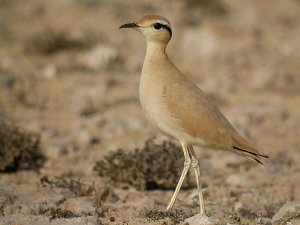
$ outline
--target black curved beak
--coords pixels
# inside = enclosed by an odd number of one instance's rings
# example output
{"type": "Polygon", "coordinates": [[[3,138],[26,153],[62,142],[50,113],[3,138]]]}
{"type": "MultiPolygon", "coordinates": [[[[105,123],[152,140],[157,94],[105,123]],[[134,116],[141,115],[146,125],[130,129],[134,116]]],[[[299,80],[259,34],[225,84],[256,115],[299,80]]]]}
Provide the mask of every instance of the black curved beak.
{"type": "Polygon", "coordinates": [[[119,27],[119,29],[128,28],[135,28],[140,27],[135,23],[125,23],[127,24],[123,24],[123,25],[119,27]]]}

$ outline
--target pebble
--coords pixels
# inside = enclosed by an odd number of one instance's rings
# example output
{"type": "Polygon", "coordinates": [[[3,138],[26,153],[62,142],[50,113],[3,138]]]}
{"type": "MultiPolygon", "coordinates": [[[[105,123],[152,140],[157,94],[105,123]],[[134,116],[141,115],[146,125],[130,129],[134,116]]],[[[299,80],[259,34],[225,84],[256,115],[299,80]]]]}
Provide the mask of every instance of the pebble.
{"type": "Polygon", "coordinates": [[[200,213],[198,214],[197,214],[189,218],[185,219],[183,223],[181,224],[183,225],[187,223],[190,225],[217,225],[221,223],[216,219],[211,218],[204,215],[200,213]]]}
{"type": "Polygon", "coordinates": [[[98,224],[95,222],[95,218],[93,216],[89,216],[87,217],[79,217],[67,219],[56,219],[52,221],[51,220],[51,225],[84,225],[93,225],[98,224]]]}
{"type": "Polygon", "coordinates": [[[188,56],[192,59],[200,59],[198,58],[206,59],[210,59],[214,57],[218,54],[220,53],[220,48],[221,50],[223,46],[220,42],[219,38],[208,28],[204,28],[200,30],[194,30],[186,31],[183,37],[182,45],[182,55],[188,56]],[[190,50],[193,49],[193,51],[190,50]]]}
{"type": "Polygon", "coordinates": [[[289,202],[285,204],[279,209],[279,211],[273,216],[272,220],[272,224],[275,225],[279,225],[286,224],[291,221],[300,217],[300,202],[289,202]]]}
{"type": "Polygon", "coordinates": [[[254,89],[257,90],[262,90],[268,86],[271,82],[273,78],[272,73],[271,71],[265,68],[260,68],[253,72],[250,78],[249,86],[254,89]]]}
{"type": "Polygon", "coordinates": [[[95,83],[79,90],[71,96],[69,103],[72,109],[78,113],[83,116],[89,116],[93,114],[99,113],[103,104],[105,100],[108,89],[106,82],[95,82],[95,83]]]}
{"type": "Polygon", "coordinates": [[[26,225],[48,225],[50,224],[49,219],[45,216],[38,216],[19,214],[10,214],[12,215],[5,216],[0,219],[0,223],[3,225],[21,225],[19,224],[26,225]]]}
{"type": "Polygon", "coordinates": [[[57,67],[54,65],[46,65],[42,70],[42,76],[48,79],[52,79],[56,77],[57,77],[58,73],[57,67]]]}
{"type": "Polygon", "coordinates": [[[236,212],[240,209],[243,208],[243,203],[241,202],[237,202],[236,204],[235,202],[234,208],[234,212],[236,212]]]}
{"type": "Polygon", "coordinates": [[[106,45],[100,44],[96,46],[88,52],[85,55],[82,59],[81,62],[82,60],[83,65],[91,69],[96,70],[102,68],[103,68],[111,63],[116,60],[119,56],[119,54],[117,50],[113,47],[106,45]]]}
{"type": "Polygon", "coordinates": [[[91,215],[93,214],[95,210],[92,199],[85,197],[76,197],[78,198],[73,198],[69,199],[62,204],[61,203],[60,208],[65,209],[63,210],[68,210],[72,212],[77,215],[91,215]]]}
{"type": "Polygon", "coordinates": [[[234,175],[230,175],[226,180],[226,182],[228,185],[242,187],[248,187],[253,186],[253,180],[247,176],[243,175],[235,174],[234,175]]]}
{"type": "Polygon", "coordinates": [[[261,124],[265,122],[279,121],[283,121],[288,118],[289,114],[287,110],[285,108],[269,103],[263,102],[259,102],[255,101],[257,102],[242,103],[231,108],[229,114],[228,112],[229,118],[233,119],[230,121],[234,121],[242,127],[246,127],[250,124],[261,124]]]}

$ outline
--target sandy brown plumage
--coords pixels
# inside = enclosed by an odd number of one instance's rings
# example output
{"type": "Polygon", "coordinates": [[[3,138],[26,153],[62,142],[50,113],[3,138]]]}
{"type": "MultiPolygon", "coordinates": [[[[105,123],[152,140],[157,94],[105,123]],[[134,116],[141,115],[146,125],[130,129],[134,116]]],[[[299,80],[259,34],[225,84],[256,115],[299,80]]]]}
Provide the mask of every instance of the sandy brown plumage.
{"type": "Polygon", "coordinates": [[[119,28],[133,28],[139,30],[145,37],[147,41],[147,49],[142,71],[139,90],[141,104],[147,116],[162,132],[179,140],[182,146],[185,161],[183,170],[176,189],[168,206],[167,210],[172,208],[185,177],[190,167],[193,166],[196,177],[199,199],[200,211],[203,215],[205,213],[201,186],[200,183],[200,171],[199,162],[193,149],[192,145],[208,146],[227,151],[235,152],[262,164],[259,157],[268,157],[262,154],[245,140],[233,127],[230,123],[219,110],[210,100],[206,94],[194,84],[188,81],[184,75],[169,59],[165,51],[166,47],[172,36],[172,32],[170,24],[168,20],[160,16],[155,15],[143,16],[138,22],[124,24],[119,28]]]}
{"type": "Polygon", "coordinates": [[[218,148],[222,150],[229,150],[253,159],[262,164],[258,157],[269,157],[262,154],[242,137],[235,129],[219,110],[211,101],[207,95],[199,88],[185,79],[183,73],[181,77],[173,76],[165,84],[163,94],[169,114],[180,121],[180,126],[191,136],[196,138],[194,143],[190,143],[198,145],[197,138],[199,138],[206,141],[207,145],[218,148]],[[175,91],[173,90],[181,90],[179,91],[175,91]]]}

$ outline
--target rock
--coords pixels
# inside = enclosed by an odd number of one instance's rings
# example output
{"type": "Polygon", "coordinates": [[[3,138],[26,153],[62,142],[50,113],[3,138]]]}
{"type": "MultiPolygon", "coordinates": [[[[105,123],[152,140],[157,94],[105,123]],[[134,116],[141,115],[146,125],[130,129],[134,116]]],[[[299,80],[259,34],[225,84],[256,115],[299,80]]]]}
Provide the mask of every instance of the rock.
{"type": "Polygon", "coordinates": [[[46,65],[42,70],[42,76],[48,79],[52,79],[56,77],[57,77],[58,73],[57,67],[54,65],[46,65]]]}
{"type": "Polygon", "coordinates": [[[91,215],[94,213],[95,209],[93,205],[93,201],[89,198],[85,197],[79,197],[75,198],[72,198],[67,200],[67,201],[60,205],[60,209],[61,208],[64,210],[68,210],[72,212],[77,215],[91,215]]]}
{"type": "Polygon", "coordinates": [[[5,182],[0,180],[0,200],[3,196],[4,197],[10,196],[17,195],[17,192],[15,188],[11,185],[5,182]]]}
{"type": "Polygon", "coordinates": [[[274,76],[271,83],[271,86],[274,90],[281,91],[288,94],[299,93],[300,89],[300,80],[298,77],[297,79],[297,74],[293,74],[279,73],[274,76]]]}
{"type": "Polygon", "coordinates": [[[269,85],[272,80],[272,72],[264,68],[260,68],[255,71],[254,71],[249,79],[250,79],[249,86],[257,90],[261,90],[265,88],[269,85]]]}
{"type": "MultiPolygon", "coordinates": [[[[37,215],[44,215],[52,208],[56,208],[57,204],[64,201],[72,195],[72,193],[68,190],[55,190],[50,187],[50,188],[45,187],[42,189],[34,189],[30,191],[26,191],[26,193],[23,193],[21,198],[20,198],[15,202],[13,206],[15,207],[19,207],[19,209],[15,210],[13,210],[11,214],[15,214],[18,213],[26,215],[30,214],[37,215]]],[[[9,210],[8,206],[6,209],[9,210]]],[[[8,212],[5,214],[8,215],[8,212]]]]}
{"type": "Polygon", "coordinates": [[[127,115],[127,116],[115,114],[116,113],[105,113],[102,118],[100,122],[100,123],[104,123],[103,130],[106,130],[106,132],[102,134],[103,139],[104,138],[112,138],[117,135],[121,135],[129,131],[133,131],[137,132],[142,131],[145,126],[145,122],[140,119],[132,116],[127,115]]]}
{"type": "Polygon", "coordinates": [[[233,125],[235,125],[238,129],[238,124],[242,127],[246,127],[250,124],[259,124],[276,121],[283,121],[288,118],[289,114],[287,110],[286,109],[279,106],[264,102],[250,102],[248,103],[242,103],[231,108],[229,114],[228,112],[229,121],[233,121],[233,125]]]}
{"type": "Polygon", "coordinates": [[[185,219],[183,223],[181,224],[183,225],[187,223],[190,225],[216,225],[220,224],[219,220],[208,217],[200,213],[198,214],[197,214],[189,218],[185,219]]]}
{"type": "Polygon", "coordinates": [[[192,59],[198,59],[200,58],[205,59],[209,58],[208,59],[212,58],[218,54],[224,45],[221,44],[220,41],[216,35],[208,28],[204,28],[200,30],[186,31],[183,37],[182,50],[182,55],[188,56],[192,59]],[[193,49],[193,51],[190,50],[193,49]]]}
{"type": "Polygon", "coordinates": [[[273,216],[272,220],[272,224],[275,225],[287,224],[287,222],[289,222],[300,217],[300,202],[289,202],[285,204],[279,209],[279,211],[273,216]]]}
{"type": "Polygon", "coordinates": [[[290,220],[292,221],[286,223],[286,225],[299,225],[300,223],[300,219],[298,218],[294,219],[290,220]]]}
{"type": "Polygon", "coordinates": [[[96,82],[93,84],[85,87],[79,90],[71,96],[70,101],[69,103],[72,109],[77,112],[82,116],[86,117],[99,113],[102,109],[102,107],[105,101],[106,96],[108,89],[107,82],[106,82],[100,81],[102,82],[96,82]]]}
{"type": "Polygon", "coordinates": [[[231,175],[226,179],[226,183],[229,185],[234,186],[245,187],[249,187],[253,185],[253,180],[250,178],[244,175],[234,174],[235,175],[231,175]]]}
{"type": "Polygon", "coordinates": [[[56,219],[51,221],[51,225],[84,225],[92,225],[96,224],[95,219],[93,216],[89,216],[87,217],[79,217],[67,219],[56,219]]]}
{"type": "Polygon", "coordinates": [[[103,68],[108,65],[114,61],[118,59],[119,55],[118,51],[114,48],[113,47],[101,44],[99,44],[89,51],[81,60],[83,65],[91,69],[96,70],[102,68],[103,68]]]}
{"type": "Polygon", "coordinates": [[[239,209],[243,208],[243,206],[242,202],[237,202],[236,204],[235,202],[234,208],[234,212],[238,211],[239,209]]]}
{"type": "MultiPolygon", "coordinates": [[[[271,219],[263,217],[261,217],[257,219],[256,224],[271,225],[272,225],[271,220],[271,219]]],[[[288,225],[294,225],[292,224],[285,224],[288,225]]]]}
{"type": "Polygon", "coordinates": [[[1,213],[4,217],[4,215],[12,214],[20,211],[19,204],[16,204],[17,201],[18,203],[19,195],[16,189],[11,185],[5,182],[1,181],[0,182],[0,209],[1,207],[0,214],[0,219],[1,217],[1,213]]]}
{"type": "Polygon", "coordinates": [[[26,225],[49,225],[50,223],[48,218],[44,216],[38,216],[19,214],[12,214],[12,215],[1,217],[0,222],[3,225],[21,225],[19,224],[26,225]]]}
{"type": "Polygon", "coordinates": [[[76,144],[68,138],[57,138],[56,140],[50,143],[47,147],[45,152],[46,152],[47,157],[54,159],[61,157],[61,156],[65,156],[69,154],[74,153],[77,149],[78,148],[76,144]]]}

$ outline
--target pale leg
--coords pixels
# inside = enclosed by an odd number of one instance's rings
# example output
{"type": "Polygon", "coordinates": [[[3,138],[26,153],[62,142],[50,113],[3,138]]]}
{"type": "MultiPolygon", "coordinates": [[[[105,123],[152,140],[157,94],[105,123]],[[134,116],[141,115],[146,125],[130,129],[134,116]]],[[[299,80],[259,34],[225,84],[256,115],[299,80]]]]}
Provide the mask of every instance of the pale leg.
{"type": "Polygon", "coordinates": [[[192,166],[194,169],[195,174],[196,178],[197,185],[199,198],[200,209],[200,213],[203,214],[205,213],[203,197],[200,181],[200,169],[199,162],[193,149],[192,145],[188,145],[188,151],[191,157],[191,160],[192,166]]]}
{"type": "Polygon", "coordinates": [[[174,204],[181,187],[184,180],[189,169],[191,164],[191,160],[188,152],[188,148],[186,144],[181,143],[184,155],[184,167],[181,176],[177,185],[174,193],[168,206],[167,205],[167,210],[173,209],[172,208],[174,204]]]}

